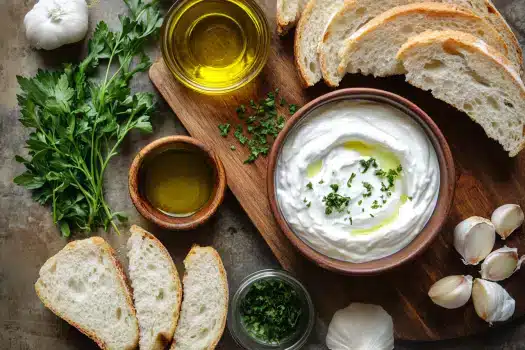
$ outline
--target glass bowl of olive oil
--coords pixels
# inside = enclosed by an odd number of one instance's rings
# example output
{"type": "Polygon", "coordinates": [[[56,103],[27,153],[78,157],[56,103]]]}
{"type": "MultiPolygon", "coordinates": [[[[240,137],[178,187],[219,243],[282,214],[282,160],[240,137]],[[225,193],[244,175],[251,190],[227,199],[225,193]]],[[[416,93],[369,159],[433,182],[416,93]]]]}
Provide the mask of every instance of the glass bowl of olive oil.
{"type": "Polygon", "coordinates": [[[161,47],[164,60],[169,69],[180,82],[191,89],[207,94],[220,94],[233,91],[247,84],[258,75],[263,68],[267,60],[270,46],[270,35],[269,26],[263,11],[253,0],[179,0],[171,7],[165,20],[161,32],[161,47]]]}
{"type": "Polygon", "coordinates": [[[203,223],[213,215],[222,201],[226,185],[226,178],[223,165],[219,158],[208,148],[198,140],[183,136],[171,136],[156,140],[145,147],[137,154],[130,168],[129,179],[129,185],[130,195],[133,203],[142,216],[163,228],[177,230],[191,229],[203,223]]]}

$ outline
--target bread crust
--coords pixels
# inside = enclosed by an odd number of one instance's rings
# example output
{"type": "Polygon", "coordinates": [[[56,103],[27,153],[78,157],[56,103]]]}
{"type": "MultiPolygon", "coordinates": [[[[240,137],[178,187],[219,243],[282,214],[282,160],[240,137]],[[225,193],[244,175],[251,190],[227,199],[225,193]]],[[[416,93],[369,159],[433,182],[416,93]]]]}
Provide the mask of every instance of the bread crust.
{"type": "Polygon", "coordinates": [[[308,81],[307,75],[305,71],[303,66],[300,61],[300,43],[304,34],[304,28],[310,16],[315,5],[317,0],[309,0],[300,18],[296,27],[294,42],[294,52],[295,64],[300,80],[301,84],[305,89],[313,85],[312,83],[308,81]]]}
{"type": "MultiPolygon", "coordinates": [[[[458,47],[467,51],[484,56],[495,64],[503,69],[503,73],[519,88],[520,92],[521,98],[525,100],[525,87],[518,74],[512,66],[510,61],[495,49],[488,45],[481,45],[479,39],[469,34],[457,31],[450,30],[446,31],[436,31],[424,33],[412,38],[401,47],[396,56],[399,60],[403,60],[407,56],[408,52],[418,46],[423,46],[432,44],[439,41],[443,46],[444,50],[457,50],[458,47]]],[[[509,151],[509,156],[514,158],[525,146],[525,140],[517,147],[509,151]]]]}
{"type": "MultiPolygon", "coordinates": [[[[133,346],[126,348],[129,350],[136,349],[138,345],[139,333],[138,321],[136,317],[136,311],[132,300],[130,287],[126,276],[123,271],[121,263],[120,263],[117,258],[114,250],[103,238],[96,236],[86,239],[87,240],[91,240],[92,243],[100,247],[100,249],[107,253],[116,270],[121,288],[124,293],[126,298],[126,302],[130,308],[132,316],[135,317],[136,334],[137,335],[133,346]]],[[[97,343],[100,348],[109,350],[108,346],[102,339],[98,337],[96,333],[89,331],[83,328],[78,324],[54,308],[49,300],[42,295],[39,284],[40,280],[39,278],[35,284],[36,293],[44,305],[56,315],[70,324],[97,343]]],[[[78,241],[72,241],[65,246],[61,251],[74,250],[78,243],[78,241]]],[[[47,260],[55,259],[56,254],[47,260]]]]}
{"type": "MultiPolygon", "coordinates": [[[[205,251],[212,255],[218,267],[219,271],[220,280],[223,287],[225,297],[224,302],[225,307],[221,319],[221,331],[217,335],[217,336],[214,340],[210,345],[207,350],[211,350],[215,349],[218,343],[222,337],[226,325],[226,321],[228,312],[229,290],[226,271],[221,258],[217,251],[212,247],[208,246],[206,247],[202,247],[196,244],[194,244],[187,255],[184,260],[184,264],[187,270],[187,266],[191,264],[191,259],[193,255],[197,255],[201,251],[205,251]]],[[[169,350],[176,350],[176,342],[175,338],[169,350]]],[[[183,285],[187,276],[187,272],[185,272],[183,279],[183,285]]]]}
{"type": "Polygon", "coordinates": [[[173,277],[176,282],[176,290],[177,298],[176,313],[173,318],[173,325],[168,333],[164,332],[159,333],[156,340],[153,349],[160,350],[165,349],[165,347],[171,343],[173,339],[180,315],[180,311],[182,300],[182,286],[178,272],[171,256],[162,242],[152,234],[137,225],[131,225],[130,230],[131,234],[137,234],[141,236],[145,239],[149,239],[160,249],[166,260],[170,262],[173,277]]]}

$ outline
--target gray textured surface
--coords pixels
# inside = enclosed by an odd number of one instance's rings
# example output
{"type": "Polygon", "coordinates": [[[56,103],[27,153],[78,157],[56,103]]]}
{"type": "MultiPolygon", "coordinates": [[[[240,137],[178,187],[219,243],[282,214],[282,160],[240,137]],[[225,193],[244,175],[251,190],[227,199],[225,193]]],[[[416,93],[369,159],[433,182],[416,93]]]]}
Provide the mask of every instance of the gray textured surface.
{"type": "MultiPolygon", "coordinates": [[[[23,17],[35,0],[0,0],[0,162],[2,166],[0,173],[0,349],[96,349],[95,344],[44,308],[34,293],[33,284],[37,277],[39,268],[47,258],[63,247],[65,243],[52,223],[49,210],[33,202],[28,192],[12,183],[13,177],[23,171],[22,167],[13,161],[14,154],[24,154],[23,144],[27,133],[18,122],[18,112],[16,104],[16,74],[33,75],[39,67],[53,67],[64,61],[74,61],[81,57],[85,43],[50,52],[38,52],[30,49],[24,35],[22,24],[23,17]]],[[[229,192],[218,213],[208,224],[196,231],[179,233],[161,231],[149,225],[137,214],[129,198],[127,188],[127,171],[133,157],[139,149],[154,139],[167,135],[180,134],[185,132],[167,105],[159,98],[160,112],[154,121],[155,134],[148,136],[132,135],[124,145],[122,154],[114,159],[108,170],[107,197],[114,210],[130,212],[130,222],[140,224],[154,232],[166,245],[180,266],[182,259],[192,243],[211,244],[220,252],[227,270],[231,291],[235,291],[243,277],[259,269],[279,266],[270,251],[233,196],[229,192]]],[[[525,323],[519,319],[514,324],[471,338],[435,343],[398,343],[395,349],[525,349],[525,323]]],[[[495,3],[513,25],[523,46],[525,37],[525,0],[500,0],[495,3]]],[[[114,25],[117,21],[117,14],[124,12],[124,4],[119,0],[102,0],[90,10],[90,26],[102,19],[114,25]]],[[[307,349],[325,349],[323,343],[327,325],[319,322],[307,349]]],[[[123,248],[127,237],[100,232],[117,250],[122,260],[126,261],[123,248]]],[[[143,74],[135,82],[135,89],[154,91],[147,75],[143,74]]],[[[227,331],[218,348],[223,349],[237,349],[227,331]]],[[[157,49],[151,48],[152,58],[159,54],[157,49]]]]}

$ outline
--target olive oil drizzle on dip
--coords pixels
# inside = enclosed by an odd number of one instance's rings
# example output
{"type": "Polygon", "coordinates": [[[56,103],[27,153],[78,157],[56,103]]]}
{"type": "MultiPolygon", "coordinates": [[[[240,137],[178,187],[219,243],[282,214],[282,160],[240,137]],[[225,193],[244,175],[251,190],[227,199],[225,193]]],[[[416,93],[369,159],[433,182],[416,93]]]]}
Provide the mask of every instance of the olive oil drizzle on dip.
{"type": "Polygon", "coordinates": [[[152,206],[166,214],[173,216],[182,217],[192,215],[205,205],[210,198],[214,187],[214,171],[208,160],[200,151],[182,148],[180,149],[169,149],[155,155],[144,163],[142,167],[142,190],[145,196],[152,206]]]}

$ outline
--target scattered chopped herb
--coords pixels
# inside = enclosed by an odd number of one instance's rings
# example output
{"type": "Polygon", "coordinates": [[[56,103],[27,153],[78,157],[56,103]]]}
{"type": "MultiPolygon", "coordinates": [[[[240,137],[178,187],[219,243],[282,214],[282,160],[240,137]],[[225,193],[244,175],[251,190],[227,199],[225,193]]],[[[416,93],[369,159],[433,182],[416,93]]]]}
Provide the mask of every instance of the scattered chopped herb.
{"type": "Polygon", "coordinates": [[[348,205],[351,199],[350,197],[343,196],[335,192],[338,190],[338,185],[334,186],[334,184],[330,186],[334,192],[329,193],[327,196],[323,197],[322,201],[324,202],[326,207],[325,212],[326,215],[331,215],[334,210],[340,213],[342,213],[348,205]]]}
{"type": "Polygon", "coordinates": [[[349,217],[350,224],[353,225],[353,221],[352,217],[349,217]]]}
{"type": "Polygon", "coordinates": [[[229,123],[225,123],[227,124],[219,124],[218,127],[220,131],[220,135],[223,137],[227,137],[228,134],[231,126],[229,123]]]}
{"type": "Polygon", "coordinates": [[[377,176],[382,178],[382,177],[386,176],[386,172],[384,170],[380,169],[376,170],[374,174],[377,176]]]}
{"type": "Polygon", "coordinates": [[[309,208],[310,208],[311,204],[311,200],[310,202],[308,202],[306,206],[309,208]]]}
{"type": "Polygon", "coordinates": [[[284,106],[286,103],[286,101],[283,96],[282,98],[281,96],[280,101],[280,106],[284,106]]]}
{"type": "Polygon", "coordinates": [[[347,187],[351,187],[351,184],[353,180],[356,176],[356,174],[354,173],[352,173],[348,181],[347,182],[347,187]]]}
{"type": "Polygon", "coordinates": [[[363,201],[361,200],[359,200],[358,203],[359,207],[361,205],[363,201]]]}
{"type": "Polygon", "coordinates": [[[386,192],[392,189],[395,185],[395,181],[401,174],[402,170],[402,166],[400,165],[395,169],[390,169],[386,172],[381,169],[376,171],[375,174],[382,178],[386,178],[389,186],[385,185],[382,181],[381,186],[381,191],[386,192]]]}
{"type": "Polygon", "coordinates": [[[307,189],[312,190],[313,189],[313,185],[312,182],[310,182],[306,185],[307,189]]]}
{"type": "Polygon", "coordinates": [[[230,148],[232,151],[236,150],[236,147],[233,145],[231,145],[230,148]]]}
{"type": "Polygon", "coordinates": [[[338,192],[339,186],[338,184],[331,184],[330,187],[334,192],[338,192]]]}
{"type": "Polygon", "coordinates": [[[381,207],[378,202],[377,200],[374,200],[371,207],[373,209],[377,209],[381,207]]]}
{"type": "Polygon", "coordinates": [[[363,197],[370,197],[372,193],[373,187],[370,183],[366,182],[362,182],[363,187],[368,191],[364,194],[363,193],[363,197]]]}
{"type": "Polygon", "coordinates": [[[308,202],[306,198],[306,196],[303,200],[304,203],[307,203],[308,202]]]}
{"type": "Polygon", "coordinates": [[[360,172],[362,173],[366,173],[370,167],[377,168],[377,166],[378,166],[376,161],[375,158],[370,158],[366,160],[360,160],[360,164],[363,168],[364,169],[360,172]]]}
{"type": "Polygon", "coordinates": [[[366,209],[362,208],[362,212],[366,211],[364,210],[366,209]]]}
{"type": "Polygon", "coordinates": [[[289,107],[289,111],[290,115],[293,115],[297,110],[297,105],[293,104],[290,104],[289,107]]]}
{"type": "Polygon", "coordinates": [[[413,197],[411,196],[407,196],[407,197],[411,202],[413,199],[413,197]]]}
{"type": "Polygon", "coordinates": [[[323,182],[325,181],[321,179],[318,183],[321,184],[325,183],[323,182]]]}
{"type": "Polygon", "coordinates": [[[239,117],[243,117],[246,112],[246,108],[245,105],[241,104],[236,110],[237,114],[239,117]]]}
{"type": "Polygon", "coordinates": [[[374,215],[370,213],[370,215],[369,213],[370,217],[374,218],[375,216],[374,215]]]}
{"type": "Polygon", "coordinates": [[[248,332],[254,337],[260,340],[268,343],[277,344],[295,332],[298,326],[303,313],[301,301],[295,290],[288,284],[282,281],[274,279],[268,279],[256,282],[252,285],[244,297],[241,302],[240,310],[242,323],[248,332]]]}
{"type": "Polygon", "coordinates": [[[243,129],[241,125],[238,125],[234,133],[234,137],[243,145],[244,145],[247,143],[248,139],[247,137],[243,135],[243,129]]]}

